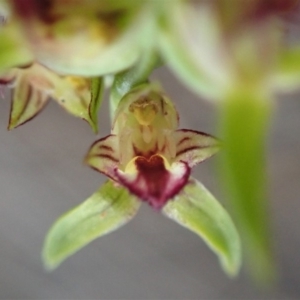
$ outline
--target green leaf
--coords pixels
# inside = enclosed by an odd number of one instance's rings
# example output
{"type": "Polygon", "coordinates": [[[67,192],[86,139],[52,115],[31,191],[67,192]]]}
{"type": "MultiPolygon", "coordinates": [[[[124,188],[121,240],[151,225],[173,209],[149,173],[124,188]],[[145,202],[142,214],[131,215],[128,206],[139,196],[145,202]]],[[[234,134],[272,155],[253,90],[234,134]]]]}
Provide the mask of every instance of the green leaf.
{"type": "Polygon", "coordinates": [[[49,231],[45,240],[43,252],[43,259],[45,266],[49,269],[54,269],[63,261],[93,240],[110,232],[122,226],[132,219],[136,213],[140,205],[140,201],[133,197],[124,187],[117,187],[113,181],[107,181],[100,189],[84,202],[80,205],[68,212],[57,220],[49,231]]]}
{"type": "Polygon", "coordinates": [[[224,146],[221,155],[221,180],[228,193],[237,222],[243,238],[244,247],[248,258],[248,264],[251,269],[252,275],[260,282],[273,280],[274,274],[273,256],[271,250],[269,216],[267,205],[266,186],[265,151],[266,136],[268,131],[270,118],[272,110],[272,102],[268,93],[254,87],[247,89],[238,89],[226,97],[220,106],[220,136],[222,137],[224,146]]]}
{"type": "Polygon", "coordinates": [[[221,264],[224,269],[229,275],[233,276],[237,274],[239,270],[241,262],[241,248],[239,235],[229,215],[222,206],[209,192],[203,185],[194,179],[192,179],[180,194],[170,201],[167,204],[163,209],[164,214],[178,223],[194,232],[202,238],[207,244],[218,256],[221,264]]]}
{"type": "Polygon", "coordinates": [[[98,131],[98,112],[100,107],[103,100],[104,82],[103,78],[101,77],[99,78],[92,78],[91,81],[91,101],[89,105],[90,124],[95,133],[99,132],[98,131]]]}

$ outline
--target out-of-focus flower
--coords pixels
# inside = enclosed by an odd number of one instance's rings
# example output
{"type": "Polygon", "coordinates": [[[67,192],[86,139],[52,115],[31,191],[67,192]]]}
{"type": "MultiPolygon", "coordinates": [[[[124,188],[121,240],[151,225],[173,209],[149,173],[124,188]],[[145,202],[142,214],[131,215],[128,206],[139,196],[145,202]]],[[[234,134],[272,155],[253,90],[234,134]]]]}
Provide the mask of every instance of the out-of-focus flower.
{"type": "Polygon", "coordinates": [[[5,72],[11,68],[21,66],[27,65],[33,63],[34,59],[33,54],[30,49],[28,44],[22,33],[22,30],[19,23],[15,21],[15,20],[11,14],[8,3],[1,1],[0,4],[0,76],[5,72]]]}
{"type": "Polygon", "coordinates": [[[0,77],[0,83],[6,84],[13,89],[12,94],[12,101],[9,125],[9,129],[19,126],[30,120],[34,117],[43,109],[50,98],[53,99],[70,113],[87,121],[94,128],[96,127],[95,120],[92,115],[92,108],[93,102],[91,90],[92,80],[87,78],[72,76],[60,76],[40,64],[34,63],[32,65],[21,67],[23,68],[12,68],[0,77]]]}
{"type": "Polygon", "coordinates": [[[122,99],[117,110],[113,124],[112,133],[108,136],[97,141],[93,144],[86,158],[86,162],[93,168],[103,173],[110,178],[127,188],[142,200],[147,202],[156,209],[160,209],[186,185],[189,179],[191,168],[216,153],[219,148],[219,142],[211,136],[204,133],[186,129],[178,130],[178,116],[175,108],[171,101],[154,85],[136,87],[122,99]]]}
{"type": "Polygon", "coordinates": [[[10,14],[10,12],[9,5],[7,0],[0,0],[0,28],[5,22],[6,24],[7,19],[10,14]]]}
{"type": "Polygon", "coordinates": [[[267,89],[273,88],[273,77],[276,76],[278,60],[286,42],[285,35],[287,28],[287,21],[299,4],[299,0],[248,0],[244,1],[236,0],[204,1],[174,0],[172,5],[164,7],[169,12],[164,14],[164,20],[160,33],[160,46],[165,59],[183,81],[202,96],[212,100],[222,100],[235,89],[242,87],[252,89],[257,87],[267,89]]]}
{"type": "Polygon", "coordinates": [[[153,43],[152,32],[154,25],[153,11],[151,1],[114,1],[80,0],[64,1],[52,0],[48,1],[32,0],[14,0],[12,5],[14,17],[23,24],[22,31],[36,60],[47,67],[61,74],[84,76],[93,76],[114,73],[122,70],[132,65],[140,57],[142,49],[153,43]]]}
{"type": "Polygon", "coordinates": [[[299,10],[299,0],[215,0],[210,1],[174,0],[171,5],[165,7],[167,13],[164,14],[160,34],[160,48],[165,60],[186,84],[204,98],[211,100],[219,105],[220,113],[220,135],[226,144],[221,167],[223,176],[222,181],[229,192],[229,197],[244,240],[245,246],[251,260],[249,264],[258,280],[269,280],[274,278],[268,219],[265,172],[265,138],[271,115],[274,95],[277,91],[286,92],[299,87],[300,63],[300,49],[289,46],[287,37],[288,23],[294,12],[299,10]]]}

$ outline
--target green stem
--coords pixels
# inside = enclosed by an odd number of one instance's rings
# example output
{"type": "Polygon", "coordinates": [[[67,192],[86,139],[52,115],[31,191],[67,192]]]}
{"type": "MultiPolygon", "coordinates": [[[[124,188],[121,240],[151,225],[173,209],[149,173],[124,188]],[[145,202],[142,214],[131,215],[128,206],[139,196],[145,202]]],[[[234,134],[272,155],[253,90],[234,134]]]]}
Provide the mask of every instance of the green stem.
{"type": "Polygon", "coordinates": [[[220,130],[225,143],[222,160],[222,181],[227,189],[230,199],[242,237],[252,275],[260,282],[271,282],[274,278],[274,266],[272,256],[270,237],[269,216],[267,207],[266,186],[266,162],[265,158],[266,138],[269,126],[272,109],[272,102],[268,95],[260,91],[250,89],[237,91],[225,99],[221,106],[220,130]]]}
{"type": "Polygon", "coordinates": [[[156,52],[151,51],[151,53],[147,53],[141,57],[140,61],[135,65],[131,68],[116,75],[111,89],[110,102],[110,107],[111,119],[113,119],[114,114],[119,102],[125,94],[126,94],[133,88],[143,83],[147,82],[150,75],[154,69],[162,64],[162,63],[156,52]]]}

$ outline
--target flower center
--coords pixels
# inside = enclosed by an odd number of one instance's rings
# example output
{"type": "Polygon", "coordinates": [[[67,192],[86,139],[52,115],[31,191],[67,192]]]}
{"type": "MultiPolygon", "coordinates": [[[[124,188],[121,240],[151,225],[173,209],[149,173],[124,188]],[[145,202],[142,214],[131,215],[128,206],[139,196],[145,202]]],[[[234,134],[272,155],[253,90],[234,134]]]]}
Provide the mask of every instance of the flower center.
{"type": "Polygon", "coordinates": [[[125,168],[125,173],[129,174],[133,174],[137,173],[137,166],[138,166],[144,170],[148,169],[153,171],[159,167],[160,168],[162,167],[167,170],[170,170],[171,167],[169,162],[168,161],[164,156],[160,155],[153,155],[148,159],[142,156],[139,156],[135,157],[129,161],[125,168]]]}

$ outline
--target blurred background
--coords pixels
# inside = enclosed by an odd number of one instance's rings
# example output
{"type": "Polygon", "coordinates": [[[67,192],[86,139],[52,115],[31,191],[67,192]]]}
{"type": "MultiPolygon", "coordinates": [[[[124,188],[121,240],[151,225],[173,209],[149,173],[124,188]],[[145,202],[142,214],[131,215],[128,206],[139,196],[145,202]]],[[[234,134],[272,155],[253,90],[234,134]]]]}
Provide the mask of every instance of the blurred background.
{"type": "MultiPolygon", "coordinates": [[[[145,205],[141,209],[136,218],[123,228],[94,242],[64,262],[56,271],[49,273],[44,270],[40,255],[45,235],[52,224],[60,215],[80,203],[94,192],[106,178],[82,164],[83,157],[94,140],[109,134],[110,126],[107,98],[99,115],[100,133],[95,137],[88,124],[67,114],[52,101],[34,121],[10,132],[6,130],[10,105],[8,92],[0,102],[0,254],[0,299],[300,299],[300,160],[300,94],[285,96],[277,100],[268,146],[268,161],[270,212],[273,221],[274,249],[280,275],[278,282],[272,289],[262,289],[254,285],[243,270],[238,278],[230,279],[223,273],[216,258],[199,237],[184,229],[145,205]]],[[[166,91],[173,99],[180,114],[181,128],[188,128],[216,134],[216,109],[210,104],[187,91],[167,69],[159,69],[153,76],[161,81],[166,91]]],[[[194,175],[227,207],[226,202],[220,190],[216,170],[216,156],[195,168],[194,175]]]]}

